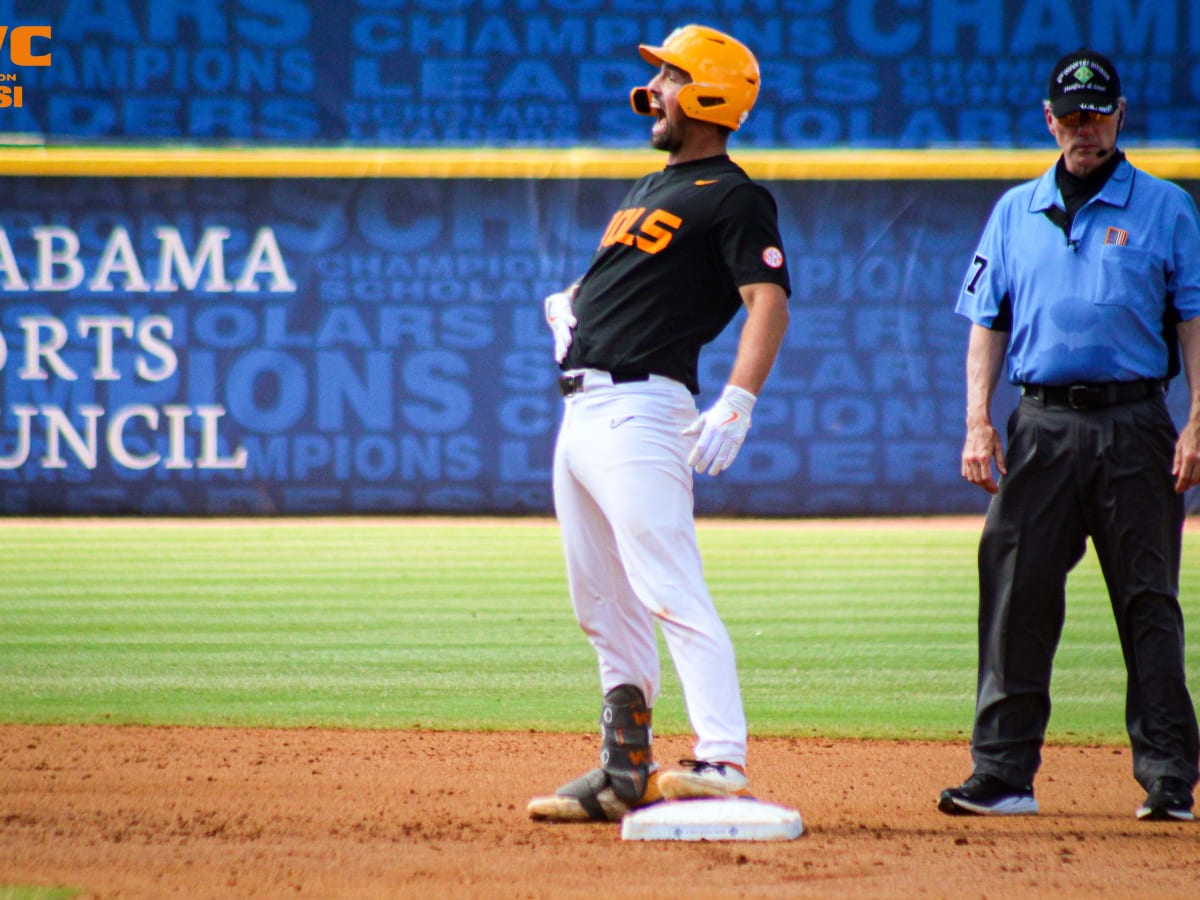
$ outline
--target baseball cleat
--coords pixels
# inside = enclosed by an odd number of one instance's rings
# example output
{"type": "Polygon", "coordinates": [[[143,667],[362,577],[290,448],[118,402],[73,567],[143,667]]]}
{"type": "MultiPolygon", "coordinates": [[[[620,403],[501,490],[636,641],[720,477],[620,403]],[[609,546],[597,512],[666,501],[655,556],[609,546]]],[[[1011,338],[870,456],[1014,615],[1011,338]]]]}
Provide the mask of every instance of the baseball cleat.
{"type": "Polygon", "coordinates": [[[684,759],[679,764],[685,768],[663,772],[659,779],[659,789],[665,799],[672,800],[710,798],[752,798],[746,774],[737,767],[729,763],[684,759]]]}
{"type": "Polygon", "coordinates": [[[1135,813],[1138,819],[1153,821],[1166,821],[1171,820],[1192,821],[1195,817],[1191,811],[1193,805],[1193,797],[1186,781],[1169,776],[1155,779],[1145,800],[1135,813]]]}
{"type": "Polygon", "coordinates": [[[533,797],[526,807],[531,818],[538,821],[563,822],[618,821],[632,809],[650,805],[663,799],[658,784],[658,770],[650,771],[644,792],[639,800],[629,803],[619,798],[614,790],[610,776],[602,768],[597,768],[565,784],[553,795],[533,797]]]}
{"type": "Polygon", "coordinates": [[[1040,811],[1031,786],[1014,787],[991,775],[985,774],[974,774],[960,786],[943,790],[939,798],[937,809],[941,812],[952,815],[972,814],[996,816],[1007,815],[1034,815],[1040,811]]]}

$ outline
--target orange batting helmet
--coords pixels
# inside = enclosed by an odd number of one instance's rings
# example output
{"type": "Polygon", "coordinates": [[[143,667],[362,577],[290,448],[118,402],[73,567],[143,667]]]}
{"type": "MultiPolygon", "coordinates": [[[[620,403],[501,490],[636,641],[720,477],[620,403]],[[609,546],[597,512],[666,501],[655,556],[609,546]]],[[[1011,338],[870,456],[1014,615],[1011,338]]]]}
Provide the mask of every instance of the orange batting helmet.
{"type": "MultiPolygon", "coordinates": [[[[760,79],[759,68],[756,58],[746,46],[730,36],[712,28],[691,24],[675,29],[659,47],[642,44],[638,48],[643,59],[654,65],[669,64],[686,72],[693,81],[680,90],[678,97],[683,112],[690,118],[722,125],[736,131],[747,117],[758,95],[760,79]]],[[[631,91],[631,104],[635,112],[644,115],[652,115],[647,87],[639,87],[631,91]]]]}

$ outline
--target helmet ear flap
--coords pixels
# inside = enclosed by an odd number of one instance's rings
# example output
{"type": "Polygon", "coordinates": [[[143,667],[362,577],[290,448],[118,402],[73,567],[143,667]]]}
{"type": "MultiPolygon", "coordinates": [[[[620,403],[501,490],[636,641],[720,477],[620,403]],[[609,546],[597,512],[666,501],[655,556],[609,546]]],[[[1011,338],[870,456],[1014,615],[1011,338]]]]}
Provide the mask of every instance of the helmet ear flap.
{"type": "Polygon", "coordinates": [[[640,115],[650,116],[654,114],[651,107],[649,90],[645,87],[640,87],[632,89],[630,96],[630,100],[633,111],[640,115]]]}
{"type": "Polygon", "coordinates": [[[688,118],[711,122],[722,118],[722,108],[728,106],[726,98],[716,95],[711,89],[704,85],[692,83],[684,86],[679,90],[677,97],[680,108],[688,118]]]}

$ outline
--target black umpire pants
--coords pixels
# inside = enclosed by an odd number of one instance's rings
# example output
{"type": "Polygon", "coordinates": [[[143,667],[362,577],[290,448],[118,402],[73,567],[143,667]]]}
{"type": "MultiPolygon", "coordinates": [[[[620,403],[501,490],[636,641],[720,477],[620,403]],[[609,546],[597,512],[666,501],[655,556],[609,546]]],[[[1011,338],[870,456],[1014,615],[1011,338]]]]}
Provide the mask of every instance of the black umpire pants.
{"type": "Polygon", "coordinates": [[[977,702],[972,744],[975,771],[1015,785],[1030,784],[1040,764],[1042,746],[1050,714],[1051,669],[1065,618],[1065,590],[1068,573],[1082,559],[1090,535],[1107,585],[1127,672],[1126,723],[1131,743],[1135,778],[1147,789],[1156,777],[1170,775],[1195,785],[1200,744],[1195,711],[1185,682],[1184,629],[1178,594],[1184,508],[1171,474],[1177,433],[1162,395],[1136,402],[1082,412],[1024,397],[1008,421],[1007,471],[989,508],[978,552],[980,594],[977,702]]]}

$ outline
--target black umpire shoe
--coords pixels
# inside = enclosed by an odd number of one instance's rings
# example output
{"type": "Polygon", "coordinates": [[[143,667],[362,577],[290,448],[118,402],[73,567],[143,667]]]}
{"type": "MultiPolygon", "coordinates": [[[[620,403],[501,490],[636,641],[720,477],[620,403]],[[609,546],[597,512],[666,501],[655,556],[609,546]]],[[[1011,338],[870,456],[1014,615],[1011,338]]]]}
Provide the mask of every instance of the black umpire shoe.
{"type": "Polygon", "coordinates": [[[1191,810],[1193,806],[1193,795],[1187,783],[1183,780],[1168,776],[1155,779],[1144,802],[1136,812],[1137,819],[1157,821],[1170,820],[1191,821],[1195,818],[1191,810]]]}
{"type": "Polygon", "coordinates": [[[1014,787],[991,775],[985,774],[974,774],[960,786],[946,789],[941,793],[938,804],[939,811],[953,815],[970,814],[998,816],[1003,815],[1034,815],[1040,811],[1031,786],[1014,787]]]}

